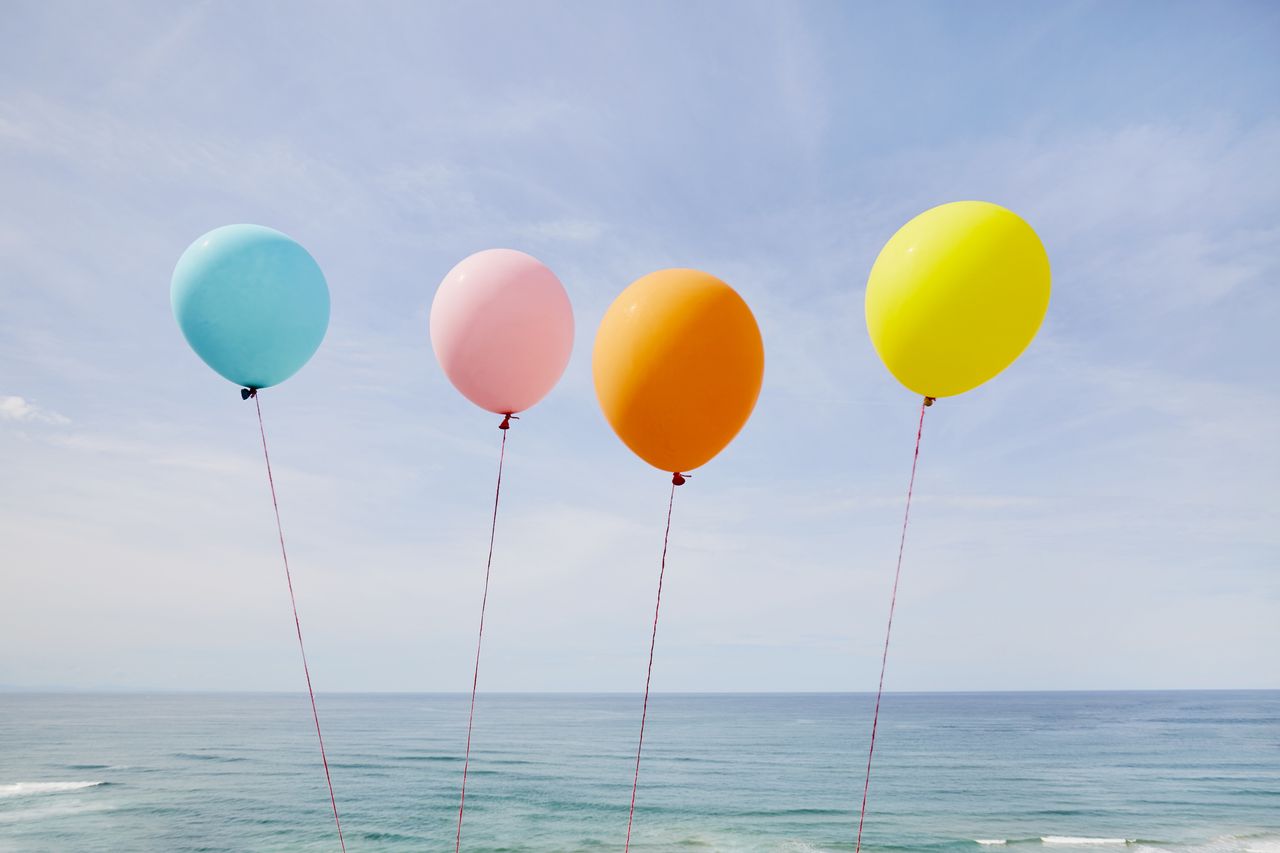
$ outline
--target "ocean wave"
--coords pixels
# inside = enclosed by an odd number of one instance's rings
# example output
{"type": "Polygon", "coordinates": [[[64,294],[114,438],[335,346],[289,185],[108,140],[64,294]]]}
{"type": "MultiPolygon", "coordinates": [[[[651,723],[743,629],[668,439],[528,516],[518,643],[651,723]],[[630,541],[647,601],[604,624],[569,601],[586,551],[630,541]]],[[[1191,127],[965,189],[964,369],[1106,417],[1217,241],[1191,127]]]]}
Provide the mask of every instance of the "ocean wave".
{"type": "Polygon", "coordinates": [[[1204,842],[1180,841],[1159,841],[1144,839],[1090,836],[1038,836],[1011,838],[986,838],[972,839],[972,843],[983,846],[1021,847],[1055,847],[1072,848],[1125,847],[1140,853],[1243,853],[1280,853],[1280,835],[1268,832],[1246,835],[1223,835],[1204,842]]]}
{"type": "Polygon", "coordinates": [[[995,838],[973,839],[974,843],[983,846],[1056,846],[1069,847],[1124,846],[1139,843],[1134,839],[1105,837],[1077,836],[1059,836],[1049,835],[1012,838],[995,838]]]}
{"type": "Polygon", "coordinates": [[[1262,833],[1222,835],[1205,842],[1191,843],[1179,843],[1139,841],[1134,849],[1140,853],[1218,853],[1280,853],[1280,835],[1270,832],[1262,833]]]}
{"type": "Polygon", "coordinates": [[[0,811],[0,826],[37,824],[48,819],[60,819],[73,815],[81,815],[113,811],[115,807],[108,803],[80,798],[45,798],[22,801],[23,807],[0,811]]]}
{"type": "Polygon", "coordinates": [[[240,756],[226,756],[214,753],[175,752],[173,756],[180,759],[219,762],[227,763],[247,761],[247,758],[240,756]]]}
{"type": "Polygon", "coordinates": [[[1247,836],[1232,836],[1232,839],[1242,843],[1242,853],[1280,853],[1280,834],[1265,833],[1247,836]]]}
{"type": "Polygon", "coordinates": [[[67,781],[65,782],[22,782],[0,785],[0,798],[8,798],[75,791],[102,786],[108,784],[104,781],[67,781]]]}
{"type": "Polygon", "coordinates": [[[1058,836],[1042,836],[1040,840],[1044,845],[1075,846],[1126,845],[1134,843],[1135,839],[1092,837],[1058,836]]]}

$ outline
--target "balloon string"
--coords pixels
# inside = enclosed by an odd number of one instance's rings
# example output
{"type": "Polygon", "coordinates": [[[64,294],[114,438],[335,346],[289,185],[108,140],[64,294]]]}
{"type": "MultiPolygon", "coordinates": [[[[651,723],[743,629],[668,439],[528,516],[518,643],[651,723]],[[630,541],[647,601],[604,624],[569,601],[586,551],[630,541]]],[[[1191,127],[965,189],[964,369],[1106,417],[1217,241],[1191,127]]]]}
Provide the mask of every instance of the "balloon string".
{"type": "Polygon", "coordinates": [[[341,849],[345,853],[346,849],[323,739],[307,660],[285,544],[265,432],[259,397],[258,393],[250,393],[255,402],[268,478],[282,556],[295,624],[313,716],[333,812],[341,849]]]}
{"type": "Polygon", "coordinates": [[[673,477],[673,482],[669,500],[668,512],[662,553],[648,663],[640,729],[635,765],[626,840],[624,851],[629,851],[629,847],[633,822],[640,764],[650,687],[656,637],[666,559],[668,548],[675,489],[686,481],[681,474],[677,473],[673,477]]]}
{"type": "Polygon", "coordinates": [[[904,551],[912,497],[919,456],[925,411],[933,403],[933,399],[926,397],[921,407],[903,522],[885,637],[869,748],[855,852],[860,850],[868,796],[872,762],[874,750],[891,632],[904,551]]]}
{"type": "Polygon", "coordinates": [[[486,566],[473,678],[468,721],[465,755],[455,848],[455,853],[460,850],[462,826],[465,803],[466,782],[468,773],[479,665],[490,576],[496,530],[496,524],[500,494],[505,448],[509,425],[512,416],[507,415],[500,427],[502,434],[496,487],[488,555],[486,566]]]}

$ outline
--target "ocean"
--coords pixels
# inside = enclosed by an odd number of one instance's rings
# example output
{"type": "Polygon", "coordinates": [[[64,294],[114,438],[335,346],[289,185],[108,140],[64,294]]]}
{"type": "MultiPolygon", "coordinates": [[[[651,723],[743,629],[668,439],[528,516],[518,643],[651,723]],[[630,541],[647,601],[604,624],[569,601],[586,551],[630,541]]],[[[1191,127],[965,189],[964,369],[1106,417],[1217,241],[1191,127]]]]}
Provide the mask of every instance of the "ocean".
{"type": "MultiPolygon", "coordinates": [[[[868,851],[1095,850],[1280,853],[1280,691],[1217,692],[888,694],[883,703],[863,848],[868,851]]],[[[306,694],[0,694],[0,851],[334,851],[338,848],[306,694]]],[[[650,703],[632,846],[637,851],[852,851],[874,696],[859,694],[657,694],[650,703]]],[[[467,851],[621,851],[624,844],[641,699],[633,695],[479,695],[462,846],[467,851]]],[[[317,698],[349,851],[439,851],[453,848],[467,709],[465,695],[322,694],[317,698]]]]}

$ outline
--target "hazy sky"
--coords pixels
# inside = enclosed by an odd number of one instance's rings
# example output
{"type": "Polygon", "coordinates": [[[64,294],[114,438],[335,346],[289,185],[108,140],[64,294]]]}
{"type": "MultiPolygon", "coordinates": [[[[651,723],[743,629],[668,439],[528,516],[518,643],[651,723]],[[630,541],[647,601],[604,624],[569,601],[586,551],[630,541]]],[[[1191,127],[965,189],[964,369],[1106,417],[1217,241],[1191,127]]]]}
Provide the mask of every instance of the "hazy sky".
{"type": "Polygon", "coordinates": [[[940,202],[977,197],[1012,207],[1039,231],[1055,269],[1047,323],[1023,359],[992,383],[929,410],[887,683],[888,690],[1280,687],[1280,247],[1280,6],[1270,3],[217,3],[93,4],[7,1],[0,41],[0,685],[43,687],[299,690],[303,686],[252,407],[187,348],[169,311],[169,274],[188,243],[219,224],[254,221],[291,233],[327,273],[334,307],[327,340],[306,369],[262,397],[312,670],[318,690],[468,690],[499,438],[496,417],[476,409],[449,386],[429,350],[427,314],[437,282],[461,257],[502,245],[536,254],[563,278],[579,324],[573,359],[559,387],[512,429],[486,630],[482,690],[641,690],[669,479],[632,456],[607,428],[590,388],[590,347],[605,306],[633,279],[663,266],[697,266],[730,281],[755,309],[768,351],[764,390],[748,428],[678,493],[654,676],[654,690],[874,690],[919,400],[891,379],[870,347],[861,310],[866,276],[880,245],[911,216],[940,202]]]}

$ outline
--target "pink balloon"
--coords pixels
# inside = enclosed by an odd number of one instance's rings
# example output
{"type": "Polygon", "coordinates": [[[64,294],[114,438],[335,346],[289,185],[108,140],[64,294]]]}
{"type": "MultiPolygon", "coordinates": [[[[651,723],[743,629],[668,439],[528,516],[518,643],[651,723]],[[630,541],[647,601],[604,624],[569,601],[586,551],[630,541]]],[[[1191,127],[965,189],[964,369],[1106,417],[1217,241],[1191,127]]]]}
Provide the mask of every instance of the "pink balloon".
{"type": "Polygon", "coordinates": [[[563,285],[549,268],[529,255],[512,249],[490,249],[473,254],[456,265],[445,277],[435,295],[430,314],[430,333],[433,349],[447,377],[460,392],[477,405],[500,415],[525,411],[544,397],[564,373],[572,350],[574,327],[572,308],[563,285]]]}

